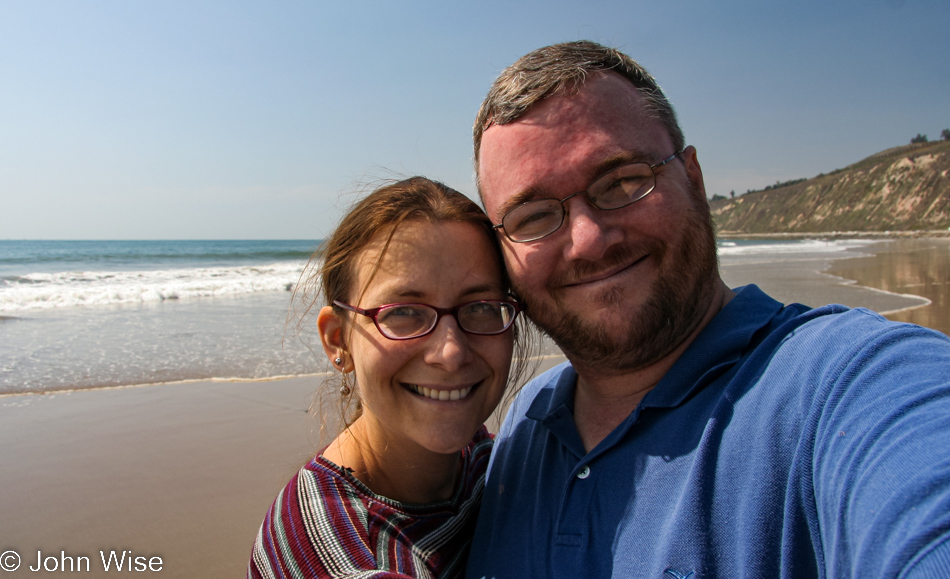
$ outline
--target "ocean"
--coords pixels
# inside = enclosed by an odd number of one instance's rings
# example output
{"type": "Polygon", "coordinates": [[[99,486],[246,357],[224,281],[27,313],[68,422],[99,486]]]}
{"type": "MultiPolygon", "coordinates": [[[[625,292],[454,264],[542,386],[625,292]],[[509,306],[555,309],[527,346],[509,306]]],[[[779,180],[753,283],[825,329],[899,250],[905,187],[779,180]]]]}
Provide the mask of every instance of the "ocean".
{"type": "Polygon", "coordinates": [[[292,291],[318,240],[272,241],[0,241],[0,394],[204,379],[256,379],[313,373],[322,369],[312,353],[284,329],[292,291]]]}
{"type": "MultiPolygon", "coordinates": [[[[315,354],[286,323],[293,289],[312,251],[319,245],[319,240],[285,241],[0,241],[0,394],[213,379],[258,379],[318,373],[328,369],[318,343],[315,354]]],[[[722,265],[839,254],[872,242],[856,240],[838,241],[720,241],[722,265]]]]}

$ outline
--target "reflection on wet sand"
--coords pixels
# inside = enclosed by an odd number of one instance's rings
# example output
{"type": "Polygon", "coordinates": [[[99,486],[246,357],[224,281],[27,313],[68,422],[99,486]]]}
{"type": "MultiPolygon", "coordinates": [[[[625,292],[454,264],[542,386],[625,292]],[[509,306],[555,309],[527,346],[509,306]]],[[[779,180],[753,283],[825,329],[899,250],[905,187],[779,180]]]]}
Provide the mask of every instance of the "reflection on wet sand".
{"type": "Polygon", "coordinates": [[[835,261],[827,273],[856,281],[857,284],[898,294],[912,294],[926,298],[932,302],[928,305],[887,314],[889,319],[926,326],[950,335],[950,238],[929,239],[895,239],[867,248],[866,251],[875,252],[874,256],[839,260],[835,261]]]}

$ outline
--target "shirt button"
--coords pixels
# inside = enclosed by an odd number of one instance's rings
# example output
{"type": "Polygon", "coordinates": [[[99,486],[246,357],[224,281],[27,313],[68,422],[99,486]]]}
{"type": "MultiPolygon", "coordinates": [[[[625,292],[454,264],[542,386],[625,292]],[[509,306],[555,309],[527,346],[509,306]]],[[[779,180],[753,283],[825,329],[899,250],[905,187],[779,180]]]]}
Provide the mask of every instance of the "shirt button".
{"type": "Polygon", "coordinates": [[[587,479],[590,474],[590,467],[586,465],[585,465],[581,471],[576,475],[578,479],[587,479]]]}

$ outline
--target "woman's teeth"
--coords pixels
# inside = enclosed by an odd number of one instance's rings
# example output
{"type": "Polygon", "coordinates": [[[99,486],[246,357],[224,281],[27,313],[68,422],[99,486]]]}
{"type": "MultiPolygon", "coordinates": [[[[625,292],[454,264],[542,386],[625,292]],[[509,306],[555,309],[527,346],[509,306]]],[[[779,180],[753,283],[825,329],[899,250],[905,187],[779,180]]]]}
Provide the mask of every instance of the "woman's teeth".
{"type": "Polygon", "coordinates": [[[434,400],[449,401],[459,400],[465,398],[473,388],[469,387],[455,390],[438,390],[416,385],[409,385],[410,389],[416,393],[434,400]]]}

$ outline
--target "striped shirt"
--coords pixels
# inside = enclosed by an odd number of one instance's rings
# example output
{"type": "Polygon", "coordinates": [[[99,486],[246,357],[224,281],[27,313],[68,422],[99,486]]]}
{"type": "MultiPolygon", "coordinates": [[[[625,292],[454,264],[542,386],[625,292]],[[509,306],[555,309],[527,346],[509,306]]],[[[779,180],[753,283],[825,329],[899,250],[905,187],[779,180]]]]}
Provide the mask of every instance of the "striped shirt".
{"type": "Polygon", "coordinates": [[[304,466],[279,494],[265,517],[255,542],[247,574],[247,578],[370,578],[377,579],[402,577],[425,578],[462,576],[485,481],[485,475],[493,439],[483,426],[462,453],[462,475],[452,498],[444,502],[422,505],[401,503],[373,493],[345,469],[319,456],[304,466]]]}

